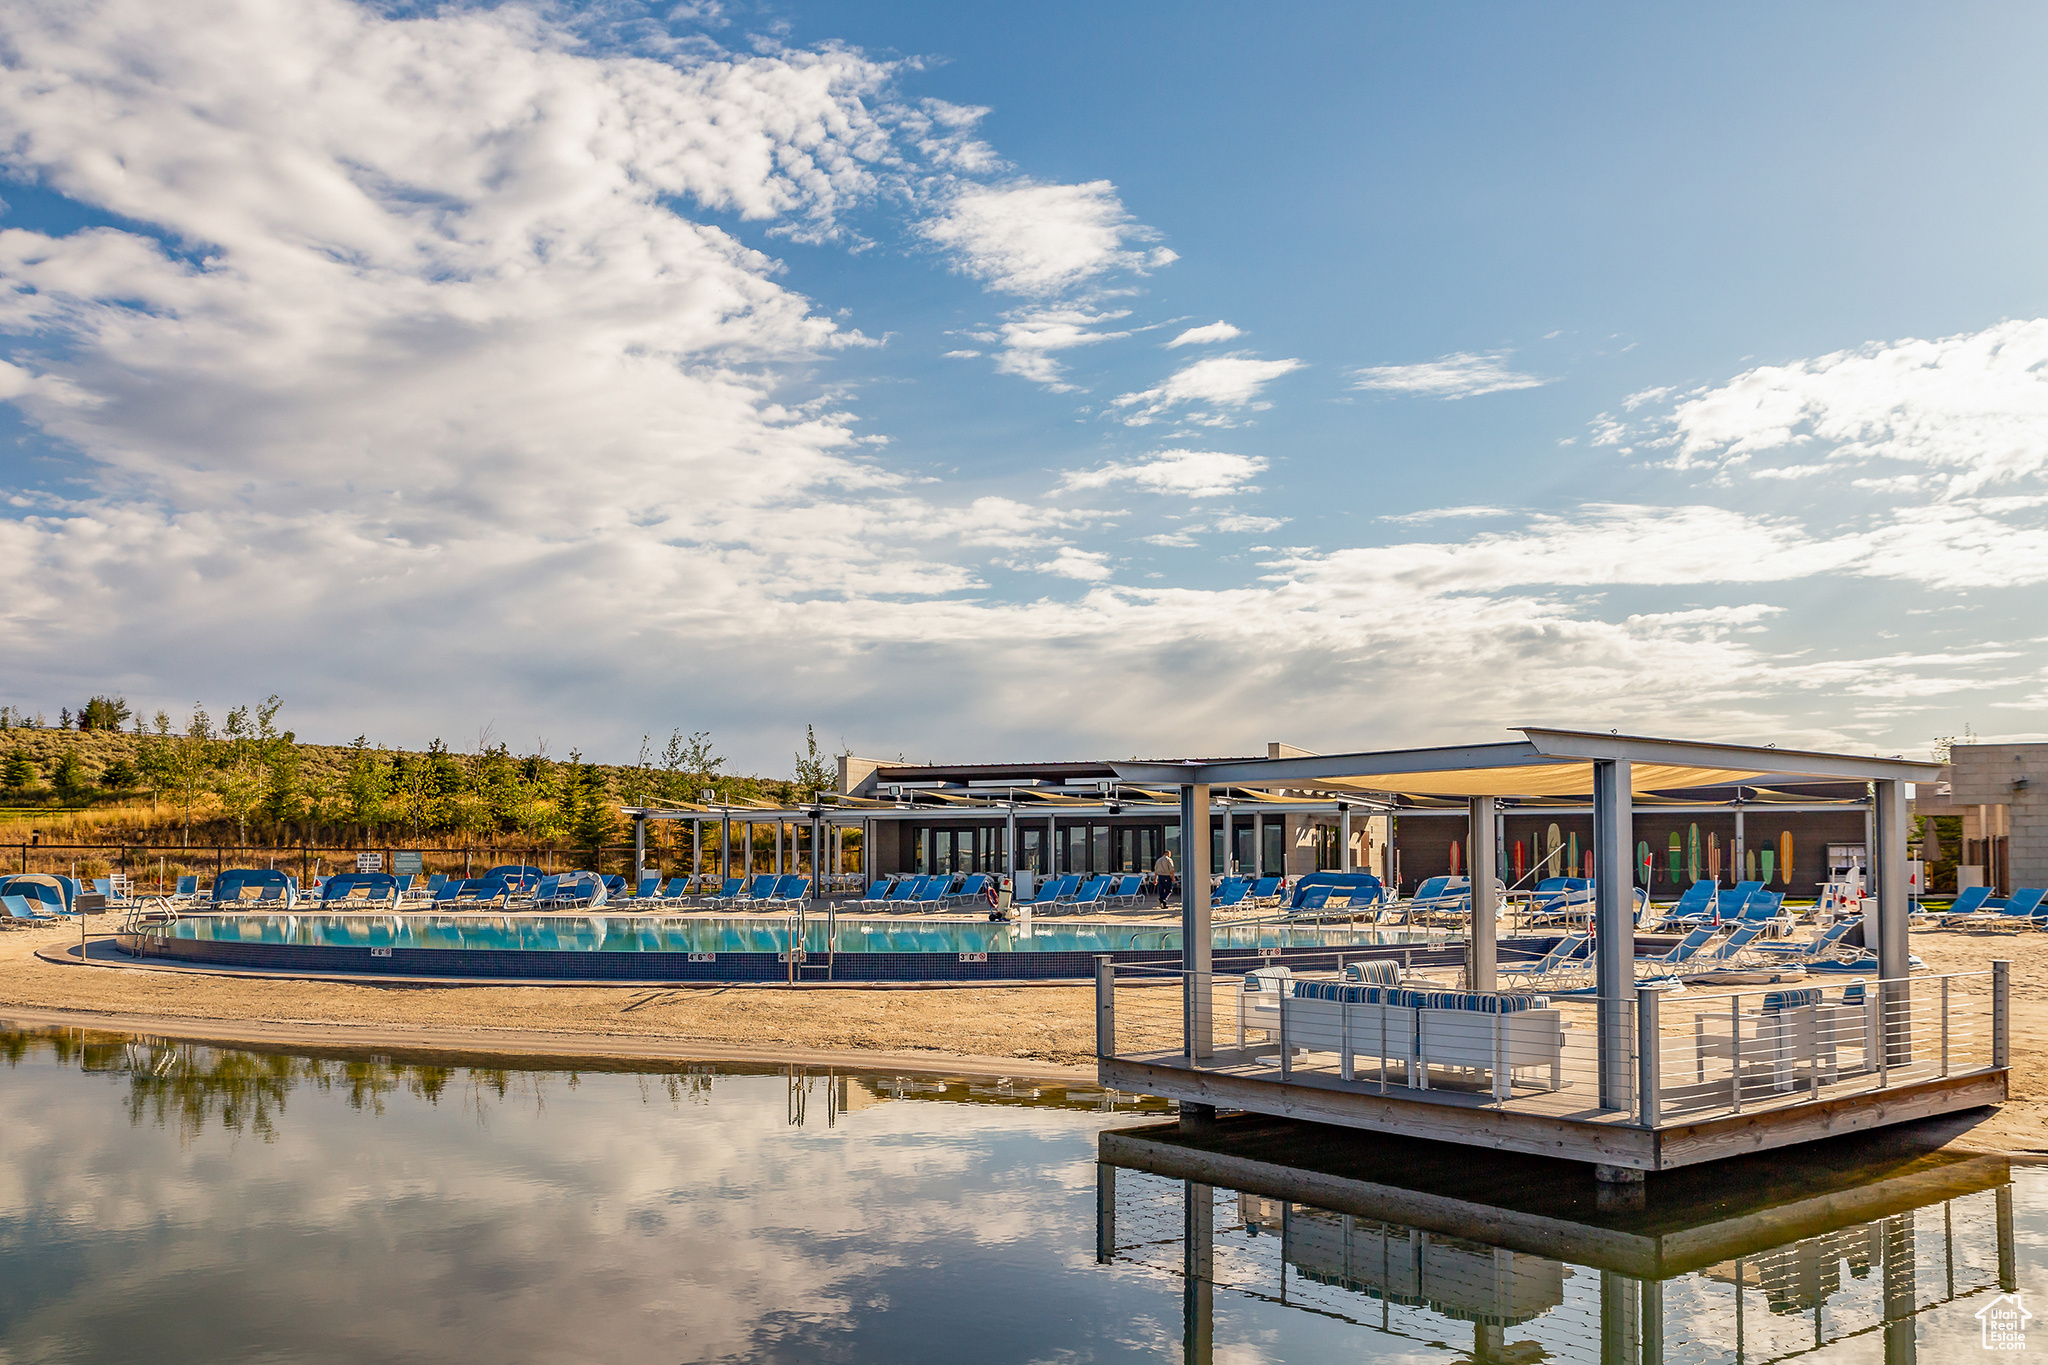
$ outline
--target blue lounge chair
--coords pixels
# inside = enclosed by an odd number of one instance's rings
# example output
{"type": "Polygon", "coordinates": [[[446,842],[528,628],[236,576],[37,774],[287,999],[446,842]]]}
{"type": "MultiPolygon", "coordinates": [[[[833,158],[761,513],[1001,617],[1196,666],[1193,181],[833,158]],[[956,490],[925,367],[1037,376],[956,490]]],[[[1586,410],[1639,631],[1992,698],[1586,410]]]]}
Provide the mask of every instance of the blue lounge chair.
{"type": "Polygon", "coordinates": [[[1964,889],[1957,897],[1949,910],[1936,916],[1937,927],[1950,927],[1952,922],[1981,912],[1982,908],[1991,898],[1991,887],[1981,885],[1964,889]]]}
{"type": "Polygon", "coordinates": [[[324,911],[348,911],[369,910],[389,912],[398,908],[400,893],[398,881],[386,873],[347,873],[327,877],[320,888],[319,907],[324,911]]]}
{"type": "Polygon", "coordinates": [[[1212,908],[1228,908],[1244,902],[1252,887],[1248,881],[1238,878],[1225,878],[1212,902],[1212,908]]]}
{"type": "Polygon", "coordinates": [[[1088,880],[1071,899],[1061,904],[1060,909],[1070,911],[1098,908],[1103,905],[1112,879],[1107,876],[1097,876],[1088,880]]]}
{"type": "Polygon", "coordinates": [[[1245,899],[1257,905],[1277,905],[1279,901],[1279,889],[1282,878],[1274,876],[1257,878],[1252,884],[1245,899]]]}
{"type": "Polygon", "coordinates": [[[1694,928],[1676,945],[1666,953],[1646,958],[1638,958],[1635,964],[1638,975],[1658,976],[1669,974],[1670,969],[1686,964],[1721,932],[1713,925],[1703,925],[1694,928]]]}
{"type": "Polygon", "coordinates": [[[1711,880],[1701,879],[1695,881],[1661,918],[1660,925],[1692,924],[1710,916],[1718,885],[1711,880]]]}
{"type": "Polygon", "coordinates": [[[2043,902],[2048,894],[2037,888],[2019,888],[2005,899],[1987,901],[1983,910],[1959,926],[1975,930],[2012,930],[2041,927],[2048,919],[2048,910],[2043,910],[2043,902]]]}
{"type": "Polygon", "coordinates": [[[1740,924],[1727,937],[1698,952],[1685,966],[1685,970],[1671,973],[1673,977],[1684,978],[1736,967],[1749,952],[1754,941],[1762,932],[1762,927],[1754,924],[1740,924]]]}
{"type": "Polygon", "coordinates": [[[976,873],[967,876],[958,890],[949,893],[947,900],[965,904],[985,899],[989,878],[987,874],[976,873]]]}
{"type": "Polygon", "coordinates": [[[1049,910],[1059,902],[1062,888],[1066,883],[1066,879],[1050,877],[1039,882],[1034,898],[1021,904],[1033,910],[1049,910]]]}
{"type": "Polygon", "coordinates": [[[4,909],[6,920],[11,923],[26,924],[42,924],[58,922],[60,916],[42,912],[27,897],[19,895],[0,895],[0,909],[4,909]]]}
{"type": "Polygon", "coordinates": [[[642,877],[631,896],[622,898],[638,905],[650,904],[659,900],[662,882],[661,876],[657,874],[642,877]]]}
{"type": "Polygon", "coordinates": [[[1137,906],[1143,898],[1143,877],[1139,874],[1126,874],[1117,879],[1116,883],[1105,895],[1104,899],[1107,904],[1127,906],[1137,906]]]}
{"type": "Polygon", "coordinates": [[[1386,898],[1385,888],[1378,878],[1368,873],[1318,872],[1304,875],[1293,883],[1287,909],[1289,915],[1325,909],[1330,900],[1348,898],[1352,909],[1380,905],[1386,898]],[[1320,889],[1320,894],[1313,897],[1313,904],[1307,903],[1311,892],[1320,889]]]}
{"type": "Polygon", "coordinates": [[[775,888],[779,880],[775,874],[761,874],[754,877],[743,892],[732,899],[732,909],[746,909],[772,900],[775,888]]]}
{"type": "Polygon", "coordinates": [[[173,902],[190,901],[198,896],[198,878],[195,874],[178,877],[171,898],[173,902]]]}
{"type": "Polygon", "coordinates": [[[1592,940],[1591,934],[1577,933],[1563,936],[1539,959],[1523,963],[1501,963],[1496,971],[1504,986],[1511,983],[1518,989],[1545,987],[1559,989],[1570,989],[1587,984],[1594,966],[1589,947],[1592,940]]]}
{"type": "MultiPolygon", "coordinates": [[[[1770,954],[1772,962],[1782,966],[1810,966],[1839,957],[1844,949],[1843,938],[1863,921],[1859,915],[1839,921],[1812,940],[1800,943],[1765,943],[1757,945],[1757,951],[1770,954]]],[[[1860,956],[1863,950],[1856,947],[1855,952],[1860,956]]]]}
{"type": "Polygon", "coordinates": [[[810,897],[810,878],[799,875],[785,875],[778,878],[768,903],[787,908],[802,908],[807,905],[810,897]]]}
{"type": "Polygon", "coordinates": [[[1763,890],[1763,883],[1759,881],[1744,881],[1717,893],[1714,900],[1713,916],[1716,920],[1724,922],[1742,918],[1749,899],[1763,890]]]}
{"type": "Polygon", "coordinates": [[[228,869],[216,877],[208,905],[215,909],[246,908],[251,902],[268,907],[280,902],[288,907],[297,900],[295,885],[285,873],[269,869],[228,869]]]}
{"type": "Polygon", "coordinates": [[[855,905],[862,907],[885,905],[893,886],[891,881],[885,879],[872,882],[865,894],[854,901],[855,905]]]}

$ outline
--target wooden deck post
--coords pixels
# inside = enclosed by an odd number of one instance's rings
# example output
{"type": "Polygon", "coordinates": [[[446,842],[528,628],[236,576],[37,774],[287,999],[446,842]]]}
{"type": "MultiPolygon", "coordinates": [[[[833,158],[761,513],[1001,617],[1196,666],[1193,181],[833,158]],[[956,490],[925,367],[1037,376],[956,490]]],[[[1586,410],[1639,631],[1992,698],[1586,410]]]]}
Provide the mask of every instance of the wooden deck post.
{"type": "Polygon", "coordinates": [[[1180,788],[1181,826],[1181,855],[1179,862],[1181,881],[1184,990],[1184,1052],[1190,1059],[1213,1056],[1211,947],[1210,846],[1210,787],[1206,784],[1183,784],[1180,788]]]}
{"type": "Polygon", "coordinates": [[[1214,1192],[1210,1185],[1189,1181],[1184,1184],[1184,1339],[1183,1360],[1186,1365],[1210,1365],[1213,1360],[1214,1192]]]}
{"type": "Polygon", "coordinates": [[[1494,798],[1486,796],[1469,798],[1469,820],[1471,907],[1469,944],[1467,958],[1467,977],[1471,991],[1491,992],[1497,989],[1497,925],[1498,903],[1494,888],[1497,877],[1494,832],[1494,798]]]}
{"type": "Polygon", "coordinates": [[[1634,1077],[1631,1073],[1632,1007],[1635,992],[1632,875],[1632,788],[1630,760],[1594,760],[1593,767],[1593,841],[1595,856],[1595,948],[1600,1107],[1611,1109],[1631,1109],[1634,1077]]]}

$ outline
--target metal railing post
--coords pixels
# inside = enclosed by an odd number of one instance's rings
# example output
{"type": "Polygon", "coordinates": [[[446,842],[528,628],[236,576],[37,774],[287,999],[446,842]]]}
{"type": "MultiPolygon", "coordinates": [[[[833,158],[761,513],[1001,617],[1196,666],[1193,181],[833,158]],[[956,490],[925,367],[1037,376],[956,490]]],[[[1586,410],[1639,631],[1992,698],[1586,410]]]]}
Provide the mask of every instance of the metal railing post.
{"type": "Polygon", "coordinates": [[[1992,964],[1993,982],[1992,1061],[1994,1068],[2004,1069],[2010,1066],[2009,1034],[2010,1030],[2010,960],[1994,960],[1992,964]]]}
{"type": "Polygon", "coordinates": [[[1941,1043],[1940,1074],[1944,1077],[1948,1076],[1950,1071],[1950,978],[1946,975],[1941,978],[1941,1043]]]}
{"type": "Polygon", "coordinates": [[[1096,1003],[1097,1057],[1115,1057],[1114,964],[1110,955],[1099,955],[1096,960],[1096,1003]]]}
{"type": "Polygon", "coordinates": [[[1731,1037],[1732,1103],[1733,1112],[1740,1113],[1742,1108],[1742,1077],[1740,1021],[1741,1017],[1741,997],[1739,993],[1730,996],[1731,1037]]]}
{"type": "Polygon", "coordinates": [[[1661,1094],[1660,1075],[1659,995],[1656,988],[1646,986],[1637,988],[1638,1118],[1639,1125],[1647,1129],[1654,1129],[1660,1121],[1661,1094]]]}
{"type": "Polygon", "coordinates": [[[1292,1050],[1288,1027],[1288,1001],[1291,983],[1283,979],[1280,983],[1281,987],[1278,1003],[1278,1012],[1281,1079],[1285,1081],[1291,1079],[1291,1056],[1292,1050]]]}

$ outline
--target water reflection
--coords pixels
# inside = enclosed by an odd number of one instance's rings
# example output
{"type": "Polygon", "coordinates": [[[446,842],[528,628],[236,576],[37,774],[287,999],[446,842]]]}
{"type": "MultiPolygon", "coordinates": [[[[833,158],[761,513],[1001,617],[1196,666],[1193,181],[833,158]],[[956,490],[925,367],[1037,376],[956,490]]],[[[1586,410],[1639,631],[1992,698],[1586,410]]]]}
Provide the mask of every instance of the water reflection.
{"type": "Polygon", "coordinates": [[[1839,1146],[1656,1178],[1644,1211],[1603,1212],[1581,1168],[1252,1121],[1183,1133],[1158,1103],[1087,1087],[770,1067],[509,1063],[503,1058],[229,1048],[158,1038],[0,1032],[0,1362],[870,1360],[896,1362],[1111,1360],[1667,1361],[1703,1365],[1786,1359],[1941,1361],[1975,1358],[1978,1310],[2005,1287],[2047,1294],[2048,1184],[2035,1169],[1839,1146]]]}
{"type": "MultiPolygon", "coordinates": [[[[1837,1347],[1829,1359],[1948,1361],[1977,1346],[1975,1313],[1999,1295],[2022,1289],[2016,1189],[2039,1196],[2042,1172],[1999,1159],[1904,1156],[1884,1143],[1826,1143],[1800,1169],[1781,1156],[1693,1174],[1725,1189],[1712,1208],[1682,1189],[1640,1215],[1584,1213],[1591,1200],[1573,1191],[1532,1186],[1510,1206],[1463,1199],[1426,1171],[1419,1185],[1387,1184],[1357,1172],[1281,1166],[1267,1160],[1279,1124],[1249,1120],[1235,1143],[1227,1125],[1190,1135],[1175,1125],[1104,1133],[1097,1173],[1097,1263],[1139,1266],[1180,1283],[1185,1360],[1216,1359],[1221,1295],[1345,1322],[1363,1330],[1355,1348],[1370,1356],[1432,1346],[1477,1362],[1761,1362],[1837,1347]],[[1288,1196],[1306,1186],[1317,1190],[1314,1202],[1288,1196]]],[[[1523,1173],[1542,1178],[1544,1162],[1523,1173]]]]}

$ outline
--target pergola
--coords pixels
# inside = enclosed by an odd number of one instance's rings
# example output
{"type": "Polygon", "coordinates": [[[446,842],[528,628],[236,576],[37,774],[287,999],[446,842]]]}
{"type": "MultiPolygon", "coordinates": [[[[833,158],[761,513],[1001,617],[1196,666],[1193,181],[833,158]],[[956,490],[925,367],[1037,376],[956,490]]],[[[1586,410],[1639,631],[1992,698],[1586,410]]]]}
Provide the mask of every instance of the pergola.
{"type": "MultiPolygon", "coordinates": [[[[1148,785],[1178,785],[1182,807],[1182,868],[1198,867],[1205,852],[1192,838],[1213,786],[1239,785],[1392,796],[1466,799],[1474,831],[1491,829],[1497,798],[1591,797],[1594,830],[1596,983],[1602,1097],[1627,1095],[1630,1084],[1629,1005],[1635,993],[1631,863],[1633,798],[1637,792],[1790,779],[1859,780],[1873,784],[1875,844],[1868,863],[1876,881],[1875,947],[1885,991],[1902,990],[1908,973],[1907,783],[1936,781],[1938,763],[1540,727],[1518,727],[1520,741],[1357,753],[1182,763],[1114,762],[1119,780],[1148,785]]],[[[1474,837],[1471,850],[1473,989],[1490,990],[1496,986],[1496,874],[1493,840],[1474,837]]],[[[1206,877],[1185,877],[1182,902],[1183,967],[1194,981],[1208,978],[1211,958],[1210,891],[1206,877]]],[[[1209,992],[1189,989],[1184,1023],[1192,1056],[1207,1048],[1209,992]]]]}

